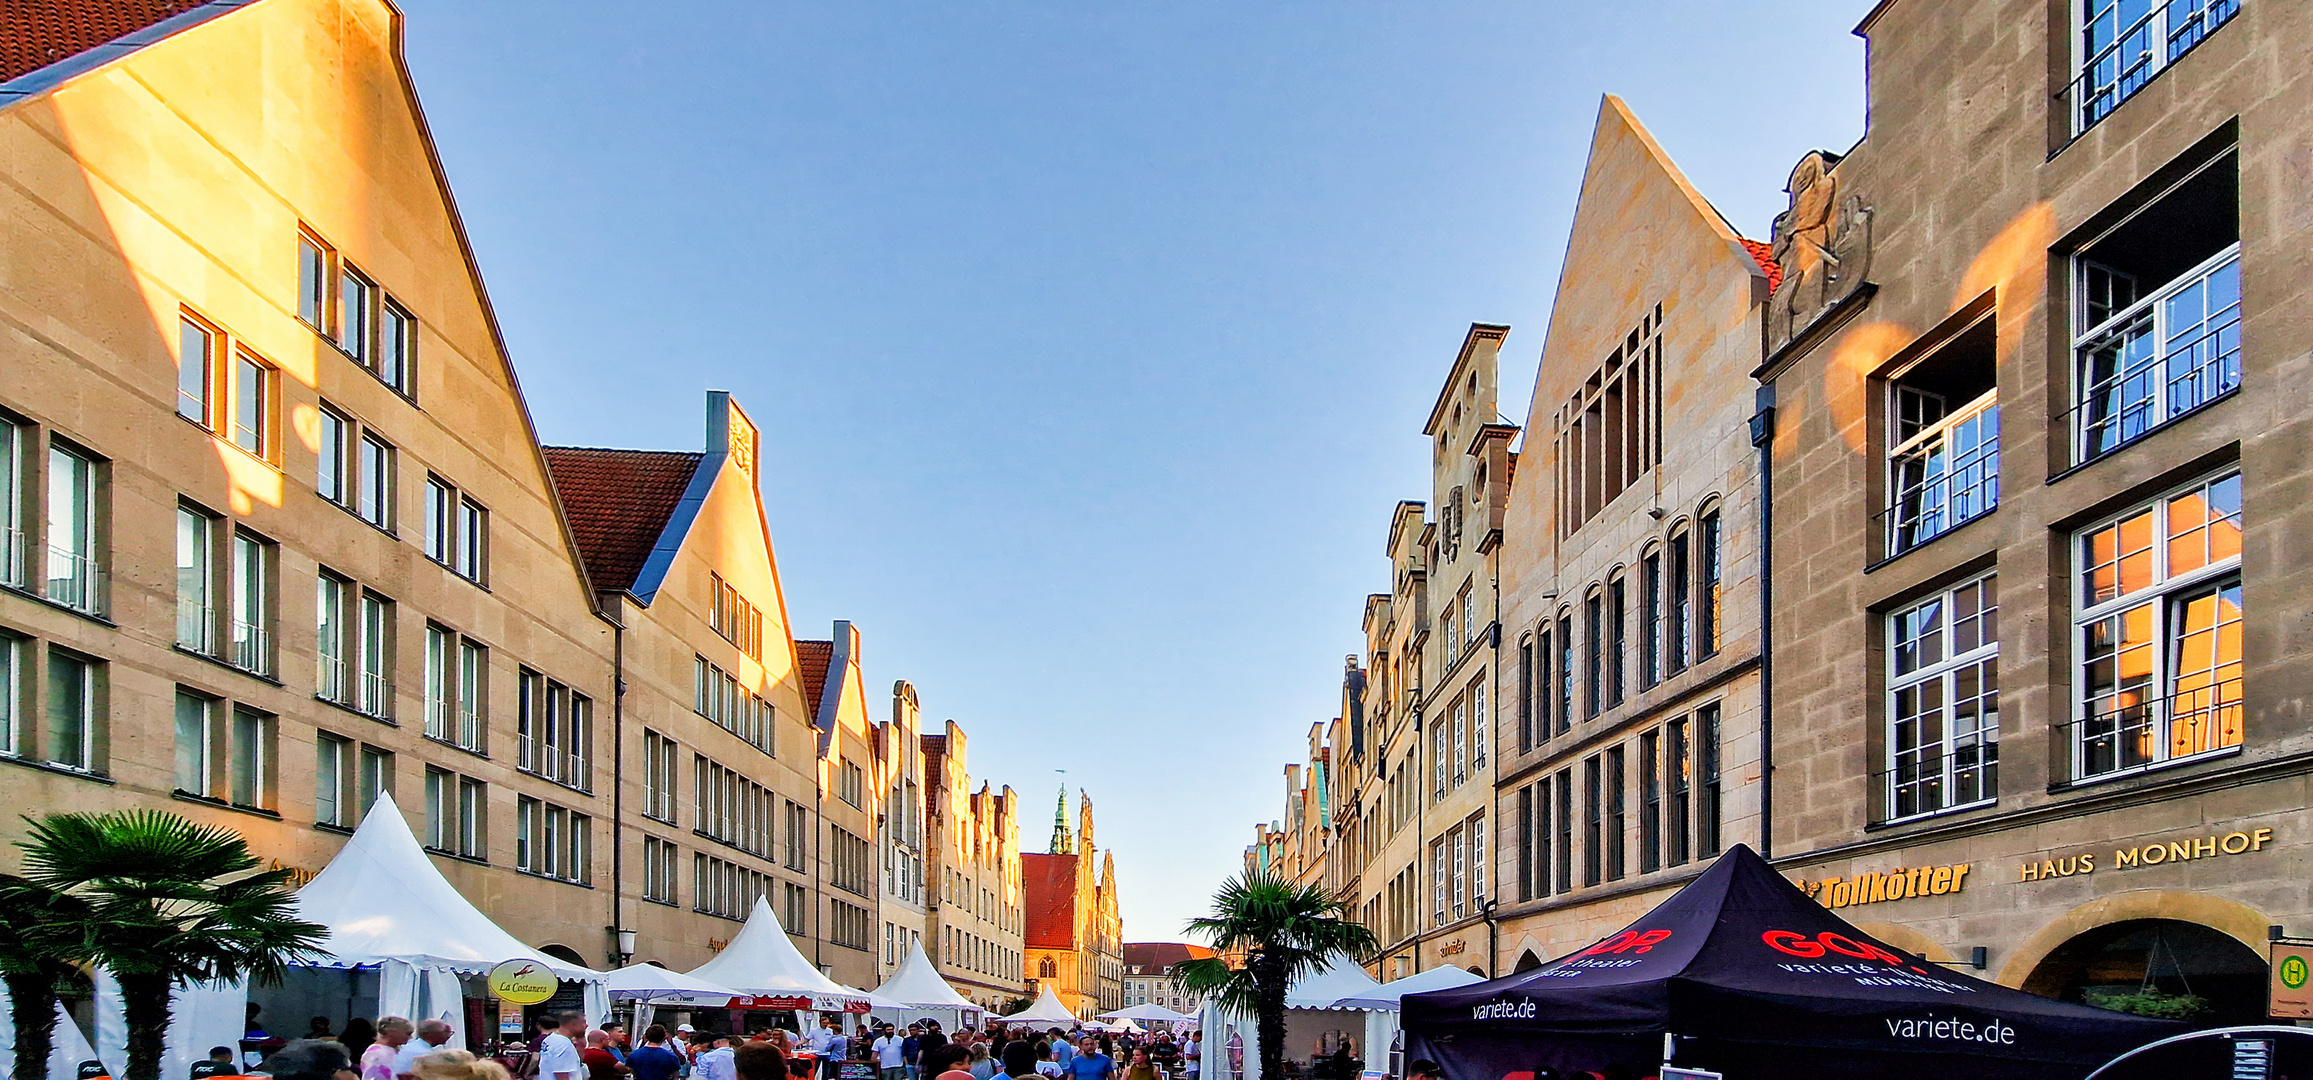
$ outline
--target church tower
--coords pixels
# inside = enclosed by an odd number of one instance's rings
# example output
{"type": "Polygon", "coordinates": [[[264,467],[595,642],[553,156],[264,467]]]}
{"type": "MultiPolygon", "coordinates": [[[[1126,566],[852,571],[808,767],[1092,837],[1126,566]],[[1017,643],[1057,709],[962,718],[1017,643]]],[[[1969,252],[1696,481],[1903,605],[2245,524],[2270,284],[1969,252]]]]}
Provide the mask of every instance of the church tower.
{"type": "Polygon", "coordinates": [[[1065,783],[1060,786],[1055,814],[1054,827],[1047,851],[1052,854],[1073,854],[1075,850],[1075,841],[1067,823],[1067,803],[1065,783]]]}

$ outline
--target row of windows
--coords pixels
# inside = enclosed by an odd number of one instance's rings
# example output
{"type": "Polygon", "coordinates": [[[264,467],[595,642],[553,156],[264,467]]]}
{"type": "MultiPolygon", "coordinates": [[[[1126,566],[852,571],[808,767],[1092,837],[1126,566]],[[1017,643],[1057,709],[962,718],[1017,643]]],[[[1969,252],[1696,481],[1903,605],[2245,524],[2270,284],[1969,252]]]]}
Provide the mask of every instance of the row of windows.
{"type": "Polygon", "coordinates": [[[1638,872],[1647,873],[1716,855],[1721,847],[1721,708],[1715,702],[1586,758],[1579,766],[1579,813],[1577,805],[1577,770],[1571,766],[1518,789],[1514,810],[1519,839],[1514,871],[1519,900],[1532,900],[1576,889],[1577,852],[1582,887],[1620,880],[1629,874],[1628,848],[1631,759],[1635,743],[1639,847],[1638,872]]]}
{"type": "Polygon", "coordinates": [[[37,594],[49,601],[90,615],[104,616],[106,594],[103,563],[99,555],[101,458],[57,436],[42,440],[38,427],[0,412],[0,585],[30,591],[36,550],[45,569],[37,594]],[[45,459],[45,498],[38,513],[31,506],[31,495],[40,489],[41,471],[35,464],[45,459]]]}
{"type": "Polygon", "coordinates": [[[591,883],[591,818],[585,814],[527,796],[517,798],[516,844],[516,866],[521,871],[580,884],[591,883]]]}
{"type": "MultiPolygon", "coordinates": [[[[742,922],[749,917],[757,900],[779,898],[778,918],[790,933],[808,933],[809,896],[806,888],[704,853],[693,854],[693,911],[742,922]]],[[[679,904],[679,849],[672,842],[645,837],[645,900],[671,905],[679,904]]],[[[857,948],[866,948],[864,930],[857,948]]]]}
{"type": "Polygon", "coordinates": [[[830,944],[866,951],[872,949],[872,917],[869,911],[862,907],[831,898],[828,902],[828,916],[827,939],[830,944]]]}
{"type": "Polygon", "coordinates": [[[417,392],[417,322],[408,310],[309,228],[300,225],[298,317],[354,361],[404,397],[414,400],[417,392]]]}
{"type": "Polygon", "coordinates": [[[743,688],[736,677],[702,657],[694,657],[694,711],[740,737],[766,754],[777,757],[776,712],[772,703],[743,688]]]}
{"type": "Polygon", "coordinates": [[[176,794],[225,803],[247,809],[273,808],[275,718],[270,713],[226,701],[180,685],[175,694],[173,782],[176,794]]]}
{"type": "Polygon", "coordinates": [[[1472,679],[1465,690],[1454,697],[1438,716],[1430,718],[1432,793],[1433,801],[1440,800],[1472,779],[1484,779],[1488,724],[1485,672],[1481,670],[1472,679]]]}
{"type": "MultiPolygon", "coordinates": [[[[768,859],[773,855],[773,814],[780,801],[774,792],[703,756],[694,754],[695,833],[768,859]]],[[[646,804],[657,793],[646,792],[646,804]]]]}
{"type": "Polygon", "coordinates": [[[1448,829],[1445,835],[1430,844],[1432,868],[1432,921],[1434,926],[1442,927],[1473,913],[1482,906],[1487,895],[1486,877],[1486,818],[1482,813],[1448,829]]]}
{"type": "Polygon", "coordinates": [[[830,883],[836,888],[864,896],[874,896],[874,878],[872,872],[869,841],[846,830],[830,825],[830,883]]]}
{"type": "Polygon", "coordinates": [[[921,941],[921,930],[905,928],[887,921],[884,925],[883,962],[887,965],[895,965],[921,941]]]}
{"type": "Polygon", "coordinates": [[[1020,977],[1020,954],[997,943],[970,933],[959,927],[943,926],[944,960],[954,966],[996,978],[1013,979],[1020,977]]]}
{"type": "Polygon", "coordinates": [[[739,595],[736,589],[718,574],[711,571],[709,624],[712,630],[738,647],[747,655],[758,660],[762,658],[762,613],[757,607],[739,595]]]}
{"type": "Polygon", "coordinates": [[[1648,689],[1719,653],[1723,634],[1724,532],[1721,512],[1715,506],[1699,516],[1693,529],[1675,528],[1664,542],[1647,546],[1637,566],[1635,596],[1629,573],[1621,569],[1588,590],[1581,603],[1579,637],[1576,608],[1567,607],[1520,640],[1517,661],[1517,722],[1521,752],[1572,730],[1579,706],[1581,719],[1591,719],[1628,701],[1634,659],[1638,689],[1648,689]]]}

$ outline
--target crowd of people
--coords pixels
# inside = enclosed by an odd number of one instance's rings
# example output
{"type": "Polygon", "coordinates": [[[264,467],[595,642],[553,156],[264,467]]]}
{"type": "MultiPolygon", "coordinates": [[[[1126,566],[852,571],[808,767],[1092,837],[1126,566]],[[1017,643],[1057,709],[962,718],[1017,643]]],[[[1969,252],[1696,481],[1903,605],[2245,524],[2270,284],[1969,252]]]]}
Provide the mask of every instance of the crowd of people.
{"type": "MultiPolygon", "coordinates": [[[[278,1080],[839,1080],[844,1061],[873,1063],[879,1080],[1198,1080],[1203,1049],[1196,1033],[1091,1031],[1050,1027],[1040,1031],[996,1021],[947,1033],[936,1020],[919,1020],[904,1027],[872,1018],[848,1035],[831,1015],[806,1032],[769,1025],[742,1036],[651,1023],[634,1043],[624,1025],[614,1020],[590,1029],[582,1013],[550,1013],[538,1018],[535,1036],[491,1058],[446,1046],[454,1032],[444,1020],[411,1021],[400,1017],[348,1021],[343,1032],[333,1033],[326,1018],[315,1018],[305,1037],[294,1041],[267,1039],[269,1052],[255,1070],[278,1080]]],[[[233,1048],[220,1046],[194,1067],[188,1080],[207,1080],[239,1073],[233,1048]]]]}

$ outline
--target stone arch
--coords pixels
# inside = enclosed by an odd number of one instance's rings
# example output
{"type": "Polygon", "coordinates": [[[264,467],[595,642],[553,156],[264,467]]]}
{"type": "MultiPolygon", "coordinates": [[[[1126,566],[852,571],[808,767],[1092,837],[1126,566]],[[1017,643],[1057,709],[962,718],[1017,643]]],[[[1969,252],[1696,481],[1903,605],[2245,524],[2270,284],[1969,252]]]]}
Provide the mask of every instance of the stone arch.
{"type": "Polygon", "coordinates": [[[583,956],[575,950],[559,943],[549,943],[538,947],[539,952],[566,963],[583,967],[589,966],[583,956]]]}
{"type": "Polygon", "coordinates": [[[1530,949],[1522,952],[1519,957],[1514,968],[1514,973],[1521,973],[1539,968],[1543,963],[1542,959],[1530,949]]]}
{"type": "Polygon", "coordinates": [[[1914,928],[1895,923],[1856,921],[1852,925],[1879,941],[1937,964],[1950,964],[1956,959],[1939,943],[1914,928]]]}
{"type": "Polygon", "coordinates": [[[2117,894],[2079,905],[2049,921],[2023,942],[2001,966],[1996,981],[2005,986],[2021,988],[2028,977],[2055,949],[2081,934],[2109,924],[2142,919],[2167,919],[2201,924],[2226,934],[2261,955],[2266,951],[2266,928],[2273,921],[2250,907],[2220,897],[2172,890],[2144,890],[2117,894]]]}

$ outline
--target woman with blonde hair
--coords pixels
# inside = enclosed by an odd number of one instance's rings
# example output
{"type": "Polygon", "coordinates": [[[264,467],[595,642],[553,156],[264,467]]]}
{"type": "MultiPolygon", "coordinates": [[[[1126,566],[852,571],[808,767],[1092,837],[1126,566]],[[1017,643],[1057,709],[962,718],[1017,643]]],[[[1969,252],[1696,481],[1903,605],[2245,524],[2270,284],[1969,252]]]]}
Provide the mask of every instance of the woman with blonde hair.
{"type": "Polygon", "coordinates": [[[480,1057],[461,1049],[446,1049],[434,1051],[418,1056],[403,1076],[421,1080],[510,1080],[508,1071],[495,1060],[480,1057]]]}

